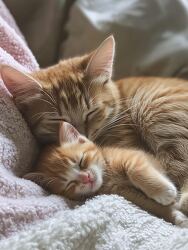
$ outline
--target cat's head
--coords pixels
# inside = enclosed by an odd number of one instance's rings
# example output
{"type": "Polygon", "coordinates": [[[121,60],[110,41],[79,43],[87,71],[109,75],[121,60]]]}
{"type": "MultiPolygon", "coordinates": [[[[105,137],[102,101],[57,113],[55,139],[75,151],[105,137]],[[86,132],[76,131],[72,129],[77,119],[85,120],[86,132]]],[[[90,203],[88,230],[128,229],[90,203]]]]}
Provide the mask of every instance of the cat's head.
{"type": "Polygon", "coordinates": [[[102,184],[103,180],[103,171],[105,162],[103,157],[96,145],[83,136],[71,125],[69,123],[63,122],[60,131],[60,146],[51,145],[46,147],[46,148],[42,153],[40,157],[37,165],[36,172],[27,174],[25,178],[32,180],[45,187],[53,193],[62,195],[68,198],[73,199],[79,200],[93,195],[98,191],[102,184]]]}
{"type": "Polygon", "coordinates": [[[85,56],[73,58],[67,60],[61,61],[56,65],[29,75],[6,65],[0,67],[1,76],[6,86],[12,95],[18,107],[27,121],[33,132],[41,142],[57,141],[59,124],[63,120],[68,122],[78,129],[78,131],[94,141],[104,129],[104,126],[110,118],[114,116],[117,112],[118,106],[118,91],[115,85],[111,80],[114,56],[115,44],[113,36],[110,36],[93,52],[85,56]]]}

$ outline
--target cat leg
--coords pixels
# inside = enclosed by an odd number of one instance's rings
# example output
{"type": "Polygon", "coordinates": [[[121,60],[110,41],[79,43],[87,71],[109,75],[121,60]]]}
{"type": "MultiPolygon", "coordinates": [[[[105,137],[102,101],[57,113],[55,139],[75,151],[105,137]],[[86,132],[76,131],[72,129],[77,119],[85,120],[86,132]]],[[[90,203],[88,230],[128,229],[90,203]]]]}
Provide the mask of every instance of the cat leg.
{"type": "Polygon", "coordinates": [[[183,185],[181,189],[181,190],[180,194],[181,192],[180,198],[178,203],[179,209],[183,212],[188,215],[188,180],[186,180],[183,185]]]}
{"type": "Polygon", "coordinates": [[[172,213],[172,218],[174,222],[172,223],[182,228],[188,228],[188,217],[181,211],[177,209],[173,209],[171,213],[172,213]]]}
{"type": "Polygon", "coordinates": [[[129,178],[133,185],[144,192],[148,197],[153,199],[159,203],[163,205],[168,205],[174,203],[176,200],[177,194],[177,190],[174,184],[164,175],[158,170],[161,167],[156,164],[160,164],[152,158],[148,158],[147,154],[143,153],[139,155],[139,157],[137,161],[136,161],[128,167],[128,169],[127,173],[129,178]]]}
{"type": "Polygon", "coordinates": [[[180,212],[175,204],[164,206],[149,198],[143,193],[135,188],[130,186],[123,190],[122,188],[118,189],[115,193],[122,196],[133,203],[134,204],[138,206],[144,210],[160,218],[162,218],[166,221],[183,228],[188,228],[188,217],[184,215],[181,211],[180,212]]]}

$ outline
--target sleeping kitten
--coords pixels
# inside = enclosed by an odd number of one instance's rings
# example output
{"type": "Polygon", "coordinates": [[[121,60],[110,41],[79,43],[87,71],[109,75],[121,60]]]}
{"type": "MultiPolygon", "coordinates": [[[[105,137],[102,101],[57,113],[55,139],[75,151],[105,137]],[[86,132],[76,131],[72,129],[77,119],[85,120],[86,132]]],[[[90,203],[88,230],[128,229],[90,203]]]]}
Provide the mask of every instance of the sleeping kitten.
{"type": "Polygon", "coordinates": [[[137,148],[147,150],[159,160],[166,172],[183,194],[180,203],[183,210],[188,211],[188,186],[185,181],[188,179],[188,83],[184,80],[172,78],[142,77],[122,79],[114,83],[111,79],[115,47],[114,37],[110,36],[93,52],[84,56],[61,61],[56,65],[29,75],[8,66],[1,66],[0,72],[5,84],[12,95],[16,104],[26,119],[34,134],[41,143],[58,142],[58,135],[59,125],[62,120],[69,122],[82,134],[99,145],[137,148]]]}
{"type": "Polygon", "coordinates": [[[84,136],[80,135],[78,131],[65,121],[60,128],[60,146],[50,145],[46,146],[42,151],[40,156],[34,173],[27,174],[25,178],[32,180],[45,186],[53,193],[65,196],[70,199],[81,200],[99,194],[118,194],[123,196],[148,211],[173,223],[182,226],[188,226],[188,218],[175,208],[173,204],[175,203],[177,196],[177,192],[176,188],[173,184],[166,176],[160,163],[154,159],[151,155],[139,150],[115,148],[111,147],[98,147],[84,136]]]}

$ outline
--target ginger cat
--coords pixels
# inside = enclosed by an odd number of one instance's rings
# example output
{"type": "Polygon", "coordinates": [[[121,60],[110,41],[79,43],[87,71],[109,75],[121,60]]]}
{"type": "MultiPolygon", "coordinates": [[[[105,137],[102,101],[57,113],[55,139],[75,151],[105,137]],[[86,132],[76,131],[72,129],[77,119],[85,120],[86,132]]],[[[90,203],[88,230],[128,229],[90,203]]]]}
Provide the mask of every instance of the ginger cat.
{"type": "Polygon", "coordinates": [[[113,67],[115,44],[114,38],[110,36],[93,52],[83,56],[60,61],[57,65],[28,74],[19,71],[11,67],[5,65],[0,67],[1,76],[6,86],[12,95],[17,106],[28,123],[33,133],[41,143],[49,143],[58,141],[59,126],[62,120],[70,123],[82,134],[98,145],[126,148],[134,148],[147,151],[155,157],[160,163],[165,171],[181,193],[180,204],[181,209],[188,213],[188,186],[187,182],[188,176],[188,84],[186,80],[171,78],[145,77],[129,78],[120,80],[115,82],[111,79],[113,67]]]}
{"type": "Polygon", "coordinates": [[[81,200],[99,194],[118,194],[124,197],[153,214],[163,218],[179,226],[188,226],[188,218],[176,208],[175,204],[177,196],[177,191],[175,186],[168,178],[159,162],[151,155],[140,150],[130,149],[124,149],[116,147],[99,147],[82,135],[73,127],[69,124],[63,121],[60,131],[60,146],[52,145],[48,145],[42,150],[35,168],[35,172],[27,174],[25,178],[32,180],[46,187],[50,192],[64,196],[70,199],[81,200]]]}

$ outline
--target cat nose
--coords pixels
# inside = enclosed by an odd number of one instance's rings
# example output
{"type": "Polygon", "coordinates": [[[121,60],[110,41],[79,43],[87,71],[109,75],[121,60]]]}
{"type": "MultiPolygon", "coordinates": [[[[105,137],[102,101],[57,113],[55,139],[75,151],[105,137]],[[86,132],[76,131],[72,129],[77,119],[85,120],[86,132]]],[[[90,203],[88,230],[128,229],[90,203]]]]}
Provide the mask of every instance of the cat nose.
{"type": "Polygon", "coordinates": [[[93,180],[90,174],[88,173],[81,173],[79,176],[80,181],[84,184],[90,183],[94,181],[93,180]]]}

